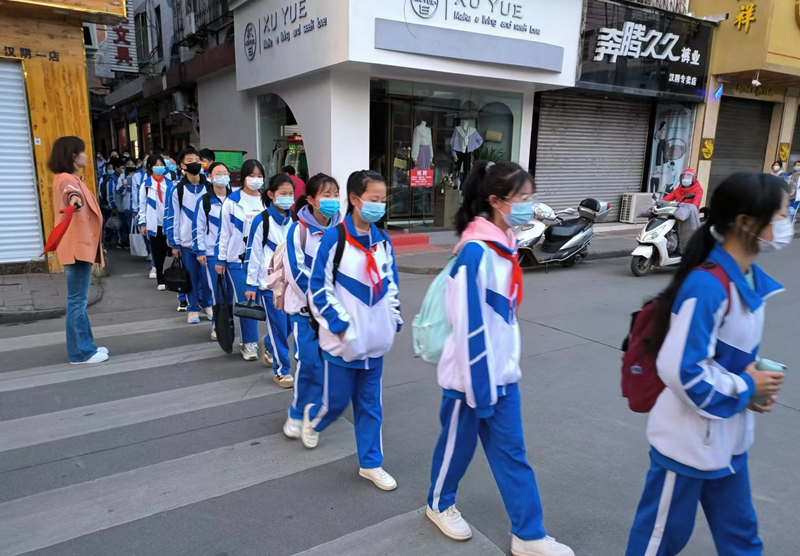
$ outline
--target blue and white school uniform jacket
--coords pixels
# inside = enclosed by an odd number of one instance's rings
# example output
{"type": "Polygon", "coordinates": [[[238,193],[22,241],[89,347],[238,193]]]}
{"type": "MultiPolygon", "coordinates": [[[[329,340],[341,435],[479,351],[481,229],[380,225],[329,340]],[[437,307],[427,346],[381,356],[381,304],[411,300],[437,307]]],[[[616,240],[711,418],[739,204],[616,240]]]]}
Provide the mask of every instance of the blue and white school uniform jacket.
{"type": "Polygon", "coordinates": [[[147,175],[144,169],[138,169],[133,175],[131,181],[131,210],[136,214],[138,214],[139,210],[140,190],[143,182],[147,176],[147,175]]]}
{"type": "MultiPolygon", "coordinates": [[[[480,418],[493,415],[492,405],[511,388],[516,388],[521,375],[520,362],[520,335],[517,317],[517,299],[508,297],[512,280],[513,264],[479,241],[469,241],[463,245],[450,272],[445,288],[447,318],[453,333],[446,339],[437,369],[438,382],[447,397],[465,400],[480,418]]],[[[513,254],[506,246],[494,242],[498,248],[513,254]]]]}
{"type": "Polygon", "coordinates": [[[161,180],[160,185],[150,174],[144,181],[140,190],[140,207],[145,207],[145,209],[140,211],[138,215],[139,226],[145,225],[149,236],[153,237],[157,236],[158,227],[164,227],[164,220],[165,206],[167,198],[167,193],[172,186],[172,182],[165,177],[161,180]],[[163,201],[159,200],[158,192],[156,186],[160,188],[163,201]]]}
{"type": "Polygon", "coordinates": [[[199,256],[204,255],[208,257],[214,257],[217,240],[219,232],[222,207],[224,200],[220,200],[215,193],[211,190],[209,202],[210,209],[207,215],[203,207],[203,196],[199,198],[194,209],[194,217],[192,225],[193,252],[199,256]]]}
{"type": "Polygon", "coordinates": [[[240,189],[229,195],[223,203],[220,219],[220,226],[215,255],[218,264],[236,269],[241,268],[244,262],[247,245],[247,239],[244,235],[246,216],[245,208],[240,204],[243,193],[240,189]]]}
{"type": "Polygon", "coordinates": [[[192,249],[192,227],[194,216],[194,212],[198,199],[205,194],[208,183],[204,176],[200,176],[200,182],[196,185],[191,184],[185,176],[168,191],[165,210],[164,227],[168,245],[174,248],[178,247],[192,249]],[[183,186],[183,193],[182,206],[178,208],[179,202],[178,187],[183,186]]]}
{"type": "Polygon", "coordinates": [[[397,271],[391,241],[381,233],[375,225],[371,225],[369,235],[359,235],[349,214],[343,221],[350,234],[366,248],[377,246],[373,254],[378,268],[381,287],[376,295],[367,273],[366,256],[362,251],[346,242],[338,271],[337,282],[333,286],[333,261],[338,241],[338,231],[334,228],[329,229],[322,236],[312,268],[310,283],[309,307],[320,326],[319,335],[323,358],[338,365],[352,368],[369,369],[381,366],[383,357],[391,348],[395,336],[403,324],[400,308],[397,271]],[[345,331],[344,342],[337,335],[345,331]]]}
{"type": "Polygon", "coordinates": [[[267,242],[263,242],[263,235],[262,214],[257,215],[252,222],[249,236],[246,256],[247,278],[247,291],[267,290],[268,273],[273,254],[278,245],[286,241],[287,233],[292,223],[290,212],[286,211],[286,215],[281,215],[272,203],[267,209],[269,216],[269,226],[267,242]]]}
{"type": "Polygon", "coordinates": [[[116,190],[117,184],[120,178],[119,174],[113,173],[115,174],[107,175],[104,185],[106,189],[106,199],[110,207],[110,208],[114,209],[118,208],[116,202],[116,190]]]}
{"type": "Polygon", "coordinates": [[[308,297],[311,271],[323,234],[330,229],[299,222],[293,222],[287,233],[287,246],[284,258],[284,269],[287,286],[284,296],[284,311],[291,315],[308,315],[308,297]],[[302,243],[303,235],[301,231],[303,224],[307,225],[305,247],[302,243]]]}
{"type": "Polygon", "coordinates": [[[115,200],[116,208],[121,211],[128,211],[132,210],[132,200],[131,187],[130,185],[132,176],[122,174],[117,180],[115,187],[115,200]]]}
{"type": "Polygon", "coordinates": [[[694,270],[686,278],[673,305],[669,331],[657,358],[658,375],[666,385],[649,415],[647,433],[653,459],[662,466],[677,473],[700,478],[715,478],[737,472],[746,460],[746,453],[754,439],[754,413],[746,408],[754,392],[754,381],[743,370],[758,357],[764,323],[765,299],[784,289],[755,265],[751,268],[756,288],[751,288],[734,259],[718,243],[707,260],[721,266],[730,278],[730,300],[726,295],[724,287],[716,277],[704,270],[694,270]]]}

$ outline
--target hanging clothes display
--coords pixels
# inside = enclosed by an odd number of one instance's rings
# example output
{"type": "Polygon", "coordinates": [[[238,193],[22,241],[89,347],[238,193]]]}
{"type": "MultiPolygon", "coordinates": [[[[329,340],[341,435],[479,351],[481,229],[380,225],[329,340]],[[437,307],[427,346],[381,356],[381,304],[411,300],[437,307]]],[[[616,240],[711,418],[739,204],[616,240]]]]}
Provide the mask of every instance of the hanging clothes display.
{"type": "Polygon", "coordinates": [[[415,168],[420,169],[431,169],[433,164],[432,145],[432,138],[431,129],[426,125],[426,121],[423,120],[414,130],[412,145],[412,151],[411,156],[415,163],[415,168]]]}

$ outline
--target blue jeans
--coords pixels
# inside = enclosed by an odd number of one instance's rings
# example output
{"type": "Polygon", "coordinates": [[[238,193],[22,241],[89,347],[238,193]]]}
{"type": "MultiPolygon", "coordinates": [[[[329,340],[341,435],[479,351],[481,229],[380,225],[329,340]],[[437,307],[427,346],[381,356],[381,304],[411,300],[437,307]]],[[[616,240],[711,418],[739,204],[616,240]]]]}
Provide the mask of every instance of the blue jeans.
{"type": "Polygon", "coordinates": [[[72,362],[82,362],[88,360],[97,352],[88,316],[86,313],[88,294],[90,286],[92,264],[84,261],[77,261],[73,264],[64,265],[67,281],[66,341],[68,360],[72,362]]]}

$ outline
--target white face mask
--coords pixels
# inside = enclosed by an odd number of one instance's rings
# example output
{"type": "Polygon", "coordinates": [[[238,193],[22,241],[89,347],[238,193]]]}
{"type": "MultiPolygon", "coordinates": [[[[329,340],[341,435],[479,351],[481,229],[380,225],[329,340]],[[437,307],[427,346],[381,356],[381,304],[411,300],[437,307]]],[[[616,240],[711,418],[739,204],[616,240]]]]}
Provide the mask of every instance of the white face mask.
{"type": "Polygon", "coordinates": [[[692,185],[693,181],[692,177],[684,177],[683,179],[682,177],[681,183],[684,187],[688,187],[692,185]]]}
{"type": "Polygon", "coordinates": [[[263,178],[253,177],[247,177],[245,180],[245,184],[248,189],[255,191],[259,190],[263,186],[264,182],[263,178]]]}
{"type": "Polygon", "coordinates": [[[212,182],[217,186],[227,188],[230,182],[230,175],[220,175],[212,178],[212,182]]]}
{"type": "Polygon", "coordinates": [[[756,237],[759,240],[760,252],[765,253],[778,251],[784,248],[790,244],[794,236],[795,232],[793,222],[788,218],[772,223],[773,241],[767,241],[760,237],[756,237]]]}
{"type": "Polygon", "coordinates": [[[779,172],[781,168],[779,167],[781,166],[773,166],[773,172],[779,172]]]}

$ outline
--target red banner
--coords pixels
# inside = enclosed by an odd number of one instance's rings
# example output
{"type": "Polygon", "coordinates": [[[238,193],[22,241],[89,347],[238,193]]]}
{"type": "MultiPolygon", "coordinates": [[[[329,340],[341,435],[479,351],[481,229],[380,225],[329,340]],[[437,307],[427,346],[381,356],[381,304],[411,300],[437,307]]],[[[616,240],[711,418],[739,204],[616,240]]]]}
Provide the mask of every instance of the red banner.
{"type": "Polygon", "coordinates": [[[434,169],[429,169],[425,170],[419,169],[412,169],[410,172],[410,187],[433,187],[434,169]]]}

